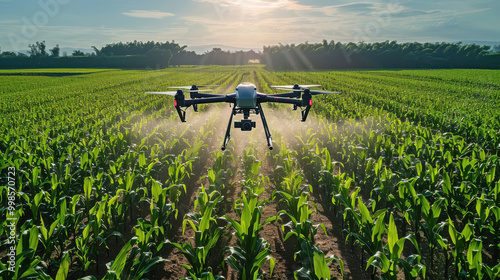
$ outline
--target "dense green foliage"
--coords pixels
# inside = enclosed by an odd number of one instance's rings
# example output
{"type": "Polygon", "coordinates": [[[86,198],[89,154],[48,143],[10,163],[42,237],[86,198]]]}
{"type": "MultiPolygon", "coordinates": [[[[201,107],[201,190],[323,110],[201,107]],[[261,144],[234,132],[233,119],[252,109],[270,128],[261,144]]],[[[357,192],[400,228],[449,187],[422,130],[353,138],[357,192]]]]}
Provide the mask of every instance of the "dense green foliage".
{"type": "Polygon", "coordinates": [[[465,45],[458,43],[398,43],[394,41],[389,41],[373,43],[343,43],[325,40],[321,43],[303,43],[296,45],[280,45],[264,47],[262,63],[266,64],[271,69],[286,69],[290,70],[311,69],[344,69],[373,68],[491,68],[498,69],[500,65],[500,55],[488,53],[490,46],[480,46],[475,44],[465,45]]]}
{"type": "Polygon", "coordinates": [[[187,46],[182,46],[173,41],[159,42],[150,41],[146,42],[139,41],[112,43],[100,48],[92,46],[94,53],[87,55],[80,51],[74,51],[71,58],[59,58],[59,45],[50,50],[50,56],[44,41],[29,45],[30,51],[30,56],[8,52],[0,53],[0,68],[8,69],[15,68],[92,68],[163,68],[174,65],[245,65],[252,61],[259,61],[264,64],[270,69],[285,70],[332,69],[387,68],[475,68],[496,69],[500,68],[500,53],[494,53],[497,47],[483,46],[472,44],[463,45],[459,43],[401,43],[387,41],[374,43],[344,43],[325,40],[321,43],[306,43],[287,45],[264,46],[263,52],[245,51],[230,52],[215,48],[208,52],[201,54],[186,50],[187,46]]]}
{"type": "Polygon", "coordinates": [[[316,240],[328,232],[326,224],[314,222],[320,204],[333,221],[337,216],[345,241],[351,245],[362,266],[375,278],[389,279],[429,277],[436,279],[495,279],[500,274],[500,158],[500,103],[500,72],[493,70],[442,70],[269,72],[260,67],[184,67],[154,71],[137,70],[55,69],[0,71],[0,237],[0,278],[5,279],[65,279],[133,279],[161,277],[169,249],[177,248],[185,258],[183,274],[174,276],[192,279],[216,279],[230,274],[246,280],[272,276],[279,265],[277,254],[263,232],[272,223],[278,223],[280,232],[296,257],[292,274],[298,279],[329,279],[343,276],[346,263],[339,254],[330,256],[316,240]],[[242,81],[254,82],[261,92],[271,92],[270,85],[295,83],[322,84],[326,90],[343,91],[342,95],[315,96],[312,114],[306,123],[297,122],[298,112],[288,113],[291,106],[265,106],[270,122],[278,115],[285,120],[269,124],[276,149],[264,153],[255,147],[265,146],[261,130],[245,135],[244,141],[231,140],[229,152],[219,152],[228,115],[221,117],[224,106],[200,107],[199,118],[190,110],[187,124],[179,123],[169,97],[144,95],[145,91],[163,90],[172,85],[190,84],[194,81],[201,84],[221,84],[217,92],[227,93],[242,81]],[[14,272],[9,271],[10,236],[14,232],[16,242],[14,272]],[[262,216],[269,205],[276,205],[275,216],[262,216]],[[237,187],[242,189],[238,197],[231,201],[237,187]],[[15,231],[8,227],[13,218],[16,222],[15,231]],[[234,242],[228,242],[232,233],[234,242]]]}
{"type": "Polygon", "coordinates": [[[47,47],[44,41],[29,45],[29,56],[21,53],[7,52],[0,53],[0,68],[7,69],[47,68],[138,68],[159,69],[168,67],[171,65],[175,66],[184,65],[244,65],[248,64],[250,60],[259,60],[262,56],[252,50],[248,51],[240,51],[234,52],[224,51],[219,48],[215,48],[209,52],[202,54],[197,54],[193,51],[186,51],[187,45],[182,46],[177,43],[167,41],[164,43],[151,41],[145,42],[137,41],[124,43],[122,42],[109,44],[99,49],[92,45],[93,52],[92,54],[86,54],[79,50],[75,50],[70,57],[59,57],[60,50],[58,45],[50,50],[50,54],[46,51],[47,47]]]}

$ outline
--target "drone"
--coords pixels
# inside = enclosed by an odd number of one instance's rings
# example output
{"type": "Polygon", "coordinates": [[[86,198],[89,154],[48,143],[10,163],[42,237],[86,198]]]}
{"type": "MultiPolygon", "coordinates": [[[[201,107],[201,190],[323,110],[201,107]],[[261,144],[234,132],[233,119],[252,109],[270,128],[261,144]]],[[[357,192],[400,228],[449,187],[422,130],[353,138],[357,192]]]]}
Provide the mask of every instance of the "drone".
{"type": "Polygon", "coordinates": [[[163,92],[145,92],[148,94],[158,94],[174,96],[174,105],[182,122],[186,122],[186,109],[193,105],[194,112],[198,112],[198,104],[218,103],[223,102],[233,104],[232,110],[221,150],[225,150],[230,139],[230,132],[233,116],[239,114],[243,114],[243,120],[234,122],[234,128],[239,128],[243,131],[250,131],[256,127],[256,123],[250,119],[250,114],[260,114],[264,128],[268,149],[273,150],[272,139],[264,113],[262,109],[261,103],[269,102],[291,104],[293,105],[293,110],[300,108],[302,117],[301,121],[305,122],[309,113],[310,109],[313,104],[312,96],[320,94],[341,94],[339,92],[311,90],[308,88],[317,87],[321,87],[321,85],[301,85],[297,84],[293,85],[271,86],[274,89],[291,91],[286,93],[270,94],[258,93],[256,85],[246,82],[238,85],[235,90],[235,93],[225,95],[202,93],[213,89],[200,89],[205,88],[216,87],[219,85],[200,85],[169,87],[178,90],[163,92]],[[189,92],[190,99],[185,98],[185,91],[189,92]]]}

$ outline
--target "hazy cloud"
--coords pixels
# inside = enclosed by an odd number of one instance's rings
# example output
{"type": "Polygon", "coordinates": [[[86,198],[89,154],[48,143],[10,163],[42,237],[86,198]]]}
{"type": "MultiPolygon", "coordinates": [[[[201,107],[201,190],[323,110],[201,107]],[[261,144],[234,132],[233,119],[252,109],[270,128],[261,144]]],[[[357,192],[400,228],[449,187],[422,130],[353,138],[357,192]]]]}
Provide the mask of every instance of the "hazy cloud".
{"type": "Polygon", "coordinates": [[[174,14],[166,12],[162,12],[157,10],[131,10],[131,11],[123,13],[124,15],[132,17],[142,18],[161,19],[167,17],[174,16],[174,14]]]}
{"type": "Polygon", "coordinates": [[[338,12],[345,13],[361,14],[375,11],[376,8],[374,3],[370,3],[361,2],[357,3],[354,3],[335,6],[334,6],[337,10],[338,12]]]}

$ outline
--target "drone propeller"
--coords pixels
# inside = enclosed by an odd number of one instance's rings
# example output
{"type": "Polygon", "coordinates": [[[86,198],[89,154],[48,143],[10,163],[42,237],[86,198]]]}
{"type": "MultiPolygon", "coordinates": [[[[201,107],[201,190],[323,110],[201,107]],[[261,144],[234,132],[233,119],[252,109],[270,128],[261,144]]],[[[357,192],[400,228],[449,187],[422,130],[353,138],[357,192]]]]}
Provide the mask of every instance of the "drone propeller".
{"type": "Polygon", "coordinates": [[[321,85],[284,85],[282,86],[270,86],[273,88],[288,90],[293,89],[302,89],[302,90],[306,88],[317,87],[321,87],[321,85]]]}
{"type": "Polygon", "coordinates": [[[166,92],[145,92],[148,94],[156,94],[167,95],[174,96],[178,93],[175,91],[170,91],[166,92]]]}
{"type": "Polygon", "coordinates": [[[324,91],[310,91],[311,95],[326,94],[341,94],[341,92],[324,91]]]}
{"type": "MultiPolygon", "coordinates": [[[[161,94],[175,96],[177,93],[177,91],[169,91],[165,92],[147,92],[145,93],[152,94],[161,94]]],[[[213,91],[209,89],[208,89],[206,90],[183,90],[183,92],[197,92],[204,91],[202,92],[213,91]]]]}
{"type": "Polygon", "coordinates": [[[209,87],[217,87],[220,85],[195,85],[191,86],[173,86],[168,88],[186,89],[198,88],[209,87]]]}

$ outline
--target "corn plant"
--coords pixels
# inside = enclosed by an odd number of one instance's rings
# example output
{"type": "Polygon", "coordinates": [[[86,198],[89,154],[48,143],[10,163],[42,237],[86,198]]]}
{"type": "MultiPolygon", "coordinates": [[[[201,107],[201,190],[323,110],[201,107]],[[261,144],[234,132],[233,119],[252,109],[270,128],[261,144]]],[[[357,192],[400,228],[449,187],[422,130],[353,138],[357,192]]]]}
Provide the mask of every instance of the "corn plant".
{"type": "Polygon", "coordinates": [[[70,265],[71,263],[70,254],[69,252],[65,252],[64,254],[55,278],[53,278],[45,273],[45,272],[40,270],[38,273],[38,279],[47,280],[62,280],[67,279],[70,265]]]}
{"type": "MultiPolygon", "coordinates": [[[[359,216],[355,212],[350,214],[354,217],[358,217],[357,220],[359,222],[358,231],[354,232],[347,230],[347,238],[353,238],[357,244],[358,243],[365,254],[372,257],[376,252],[384,250],[383,249],[382,235],[386,234],[386,227],[384,221],[386,210],[380,210],[371,215],[368,209],[360,198],[358,200],[359,216]],[[375,218],[376,222],[374,223],[375,218]]],[[[362,253],[361,258],[362,263],[364,261],[362,253]]],[[[374,271],[372,271],[372,278],[374,275],[374,271]]]]}
{"type": "Polygon", "coordinates": [[[445,227],[447,223],[443,221],[444,222],[438,222],[441,214],[442,205],[445,199],[441,199],[434,202],[432,206],[427,203],[423,203],[423,210],[422,217],[424,221],[420,227],[426,238],[428,242],[428,246],[430,247],[429,266],[429,271],[434,271],[434,255],[436,249],[440,249],[445,257],[444,268],[444,275],[446,279],[448,276],[448,268],[450,264],[450,259],[448,251],[448,245],[446,240],[441,234],[445,227]]]}
{"type": "MultiPolygon", "coordinates": [[[[467,260],[464,253],[467,248],[467,246],[473,237],[473,231],[472,227],[468,224],[466,224],[461,232],[457,230],[453,221],[448,217],[448,230],[450,238],[452,242],[453,246],[451,246],[452,251],[452,255],[454,259],[455,271],[455,278],[465,278],[468,274],[467,270],[468,267],[467,260]]],[[[475,261],[472,256],[471,261],[475,261]]]]}
{"type": "Polygon", "coordinates": [[[314,237],[316,234],[319,227],[321,227],[324,231],[326,235],[326,227],[322,223],[314,225],[310,219],[313,213],[313,211],[310,207],[309,203],[313,204],[314,208],[316,207],[313,203],[308,201],[308,196],[304,193],[299,199],[295,209],[290,209],[290,211],[285,211],[283,210],[278,213],[278,215],[285,215],[289,217],[290,221],[286,224],[282,226],[282,230],[286,233],[285,228],[289,228],[289,232],[285,235],[284,242],[291,236],[295,236],[297,239],[299,248],[302,241],[311,241],[314,245],[314,237]]]}
{"type": "Polygon", "coordinates": [[[239,222],[226,215],[225,218],[229,221],[236,231],[234,234],[237,238],[237,246],[233,246],[228,248],[232,255],[227,257],[226,261],[231,267],[237,271],[239,275],[239,279],[249,280],[250,279],[261,279],[263,272],[260,268],[267,260],[271,260],[271,275],[274,268],[274,259],[270,257],[271,253],[269,249],[269,245],[263,238],[259,238],[258,233],[264,225],[275,220],[274,216],[267,219],[261,223],[261,212],[262,206],[258,205],[257,197],[254,196],[247,199],[244,193],[242,193],[242,202],[240,215],[241,221],[239,222]]]}
{"type": "Polygon", "coordinates": [[[417,251],[418,251],[418,246],[414,236],[410,234],[410,235],[399,239],[393,214],[390,215],[387,237],[388,242],[382,251],[378,251],[368,259],[366,270],[372,265],[380,270],[382,279],[398,279],[398,266],[404,271],[406,279],[417,279],[420,272],[425,279],[426,271],[426,267],[420,263],[421,255],[411,255],[404,259],[401,258],[404,247],[405,241],[411,241],[417,251]]]}
{"type": "Polygon", "coordinates": [[[215,210],[217,206],[224,198],[219,192],[215,191],[208,193],[203,185],[200,187],[197,199],[194,202],[194,211],[198,210],[199,213],[191,214],[186,214],[195,220],[199,220],[199,218],[205,216],[205,211],[210,210],[210,211],[215,210]]]}
{"type": "Polygon", "coordinates": [[[94,262],[93,255],[94,251],[92,249],[94,248],[91,243],[92,241],[90,232],[91,226],[89,223],[83,230],[81,238],[77,238],[75,241],[76,251],[75,253],[83,267],[83,271],[87,271],[94,262]]]}
{"type": "Polygon", "coordinates": [[[323,280],[327,280],[332,279],[330,271],[328,265],[329,262],[336,260],[339,264],[342,277],[344,273],[344,268],[343,261],[334,254],[326,259],[324,253],[320,249],[313,245],[311,241],[305,240],[301,242],[300,251],[295,255],[298,255],[302,263],[302,267],[294,272],[295,279],[323,280]]]}
{"type": "Polygon", "coordinates": [[[166,237],[166,233],[172,226],[172,219],[177,218],[178,210],[176,206],[176,202],[178,201],[178,197],[172,198],[173,194],[178,194],[178,190],[176,185],[171,185],[163,188],[158,181],[152,180],[151,193],[152,198],[149,200],[150,206],[150,223],[152,227],[158,229],[160,232],[155,234],[155,241],[158,242],[166,237]],[[173,201],[169,199],[175,199],[173,201]]]}
{"type": "Polygon", "coordinates": [[[32,226],[32,227],[23,231],[18,244],[15,250],[15,259],[14,272],[11,271],[0,261],[0,275],[5,279],[14,279],[12,280],[35,278],[40,274],[39,270],[42,268],[38,267],[42,260],[39,256],[36,255],[36,251],[39,243],[38,238],[39,232],[37,226],[32,226]]]}
{"type": "Polygon", "coordinates": [[[41,226],[39,227],[40,237],[40,243],[44,246],[45,250],[45,257],[49,257],[55,251],[57,251],[59,255],[61,254],[60,250],[63,248],[58,248],[60,238],[64,233],[63,231],[64,225],[61,224],[60,219],[55,220],[49,227],[48,230],[42,217],[40,217],[41,222],[41,226]]]}
{"type": "Polygon", "coordinates": [[[215,227],[216,221],[212,216],[213,204],[205,208],[202,215],[198,215],[197,220],[184,219],[183,224],[183,233],[184,235],[187,224],[189,224],[194,233],[194,246],[189,242],[182,244],[171,242],[171,244],[181,251],[181,252],[187,259],[190,265],[182,264],[187,269],[191,279],[197,279],[202,278],[209,273],[211,269],[207,265],[207,259],[211,249],[215,247],[220,237],[224,231],[225,228],[215,227]]]}
{"type": "MultiPolygon", "coordinates": [[[[102,279],[103,280],[133,279],[136,280],[143,279],[145,274],[146,274],[157,264],[166,261],[160,257],[153,257],[152,252],[145,252],[134,246],[138,238],[134,237],[126,243],[122,248],[114,260],[108,264],[109,269],[102,279]]],[[[93,276],[88,276],[80,279],[84,280],[96,280],[97,278],[93,276]]]]}

